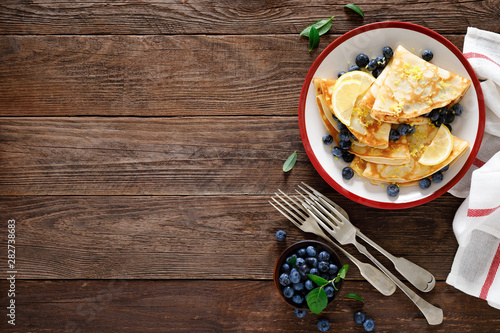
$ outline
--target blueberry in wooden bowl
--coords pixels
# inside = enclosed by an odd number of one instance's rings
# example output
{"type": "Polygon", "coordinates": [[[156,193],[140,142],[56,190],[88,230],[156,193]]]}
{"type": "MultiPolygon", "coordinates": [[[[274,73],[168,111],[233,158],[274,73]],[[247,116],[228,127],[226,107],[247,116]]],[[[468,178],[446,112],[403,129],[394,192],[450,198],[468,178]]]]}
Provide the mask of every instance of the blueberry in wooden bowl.
{"type": "Polygon", "coordinates": [[[339,272],[343,267],[339,258],[335,251],[328,245],[319,241],[311,240],[304,240],[296,243],[285,249],[278,258],[275,265],[273,277],[275,286],[279,294],[286,303],[295,308],[302,310],[310,310],[314,312],[316,311],[308,305],[308,297],[320,304],[323,302],[325,306],[335,299],[336,295],[340,292],[343,284],[343,279],[339,277],[339,272]]]}

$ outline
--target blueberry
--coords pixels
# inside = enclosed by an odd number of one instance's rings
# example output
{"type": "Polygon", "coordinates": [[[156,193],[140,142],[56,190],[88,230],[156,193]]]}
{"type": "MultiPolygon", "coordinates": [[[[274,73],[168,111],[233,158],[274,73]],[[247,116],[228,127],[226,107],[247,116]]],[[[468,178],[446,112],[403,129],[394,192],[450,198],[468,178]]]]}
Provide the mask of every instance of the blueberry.
{"type": "Polygon", "coordinates": [[[291,282],[289,278],[289,275],[285,273],[284,273],[282,274],[281,274],[279,278],[279,282],[282,286],[286,286],[290,284],[291,282]]]}
{"type": "Polygon", "coordinates": [[[319,271],[318,268],[314,267],[312,269],[311,267],[309,274],[314,275],[319,275],[319,271]]]}
{"type": "Polygon", "coordinates": [[[339,137],[340,141],[350,141],[350,131],[346,128],[344,129],[342,129],[339,133],[339,137]]]}
{"type": "Polygon", "coordinates": [[[285,241],[287,233],[283,230],[278,230],[275,235],[276,236],[276,240],[279,241],[285,241]]]}
{"type": "Polygon", "coordinates": [[[374,319],[367,319],[363,322],[363,326],[366,332],[367,331],[373,331],[374,327],[375,329],[375,324],[373,320],[374,319]]]}
{"type": "Polygon", "coordinates": [[[358,311],[354,313],[354,322],[358,324],[362,324],[365,320],[365,314],[363,313],[364,312],[358,311]]]}
{"type": "Polygon", "coordinates": [[[316,252],[317,254],[315,247],[311,245],[306,248],[307,255],[311,257],[312,257],[316,256],[316,252]]]}
{"type": "Polygon", "coordinates": [[[375,70],[378,66],[376,59],[371,59],[373,60],[370,60],[366,67],[367,70],[371,71],[375,70]]]}
{"type": "Polygon", "coordinates": [[[300,257],[302,257],[306,256],[306,249],[304,248],[302,248],[297,251],[297,255],[300,257]]]}
{"type": "Polygon", "coordinates": [[[346,73],[345,71],[342,71],[338,72],[338,78],[339,78],[346,73]]]}
{"type": "Polygon", "coordinates": [[[432,175],[432,181],[436,183],[438,183],[442,181],[443,179],[443,173],[440,171],[438,171],[432,175]]]}
{"type": "Polygon", "coordinates": [[[319,276],[324,279],[327,280],[331,279],[330,278],[328,274],[326,273],[321,273],[319,276]]]}
{"type": "Polygon", "coordinates": [[[322,332],[325,332],[329,330],[330,326],[330,324],[328,320],[326,319],[320,319],[317,324],[318,330],[322,332]]]}
{"type": "Polygon", "coordinates": [[[335,292],[333,287],[329,285],[325,287],[324,290],[328,298],[329,298],[333,297],[335,292]]]}
{"type": "Polygon", "coordinates": [[[293,269],[291,270],[289,276],[291,283],[296,283],[300,282],[300,278],[301,279],[299,271],[295,268],[291,268],[293,269]]]}
{"type": "Polygon", "coordinates": [[[400,137],[400,133],[397,131],[399,130],[391,129],[389,135],[389,140],[392,141],[397,141],[400,137]]]}
{"type": "Polygon", "coordinates": [[[293,297],[294,293],[294,290],[290,287],[288,286],[283,289],[283,294],[286,298],[290,298],[293,297]]]}
{"type": "Polygon", "coordinates": [[[412,125],[410,125],[410,127],[408,131],[407,135],[411,135],[415,133],[416,129],[416,127],[412,125]]]}
{"type": "Polygon", "coordinates": [[[431,180],[428,178],[424,178],[419,181],[419,186],[421,189],[425,189],[429,188],[431,184],[431,180]]]}
{"type": "Polygon", "coordinates": [[[299,257],[298,257],[296,261],[296,266],[300,266],[305,264],[305,260],[303,258],[299,257]]]}
{"type": "Polygon", "coordinates": [[[329,267],[329,263],[326,261],[320,261],[318,264],[318,268],[320,272],[326,273],[328,271],[329,267]]]}
{"type": "Polygon", "coordinates": [[[453,122],[455,119],[455,114],[454,116],[453,112],[450,112],[446,114],[444,121],[445,124],[449,124],[453,122]]]}
{"type": "Polygon", "coordinates": [[[350,141],[340,141],[339,143],[339,147],[344,150],[347,150],[351,148],[352,144],[353,143],[349,140],[350,141]]]}
{"type": "Polygon", "coordinates": [[[348,163],[352,162],[355,156],[355,155],[347,151],[344,151],[343,155],[342,156],[343,160],[348,163]]]}
{"type": "Polygon", "coordinates": [[[333,143],[333,137],[329,134],[325,134],[322,138],[323,143],[327,145],[331,145],[329,144],[333,143]]]}
{"type": "Polygon", "coordinates": [[[307,265],[303,264],[304,265],[297,266],[297,270],[299,273],[301,277],[305,277],[307,274],[309,270],[309,267],[307,265]]]}
{"type": "Polygon", "coordinates": [[[318,263],[318,259],[314,257],[309,257],[307,258],[306,259],[306,263],[309,267],[313,268],[317,267],[318,263]]]}
{"type": "Polygon", "coordinates": [[[321,261],[328,261],[330,258],[330,254],[326,251],[321,251],[318,255],[318,259],[321,261]]]}
{"type": "Polygon", "coordinates": [[[300,291],[304,289],[304,283],[302,282],[297,283],[293,284],[293,289],[296,291],[300,291]]]}
{"type": "Polygon", "coordinates": [[[337,274],[338,270],[338,269],[337,265],[333,264],[329,264],[328,273],[332,275],[333,275],[337,274]]]}
{"type": "Polygon", "coordinates": [[[300,310],[296,308],[294,310],[295,315],[299,318],[304,318],[307,313],[307,311],[305,310],[300,310]]]}
{"type": "Polygon", "coordinates": [[[381,69],[385,68],[386,64],[387,64],[386,59],[384,56],[379,56],[374,60],[376,60],[378,67],[379,68],[381,69]]]}
{"type": "Polygon", "coordinates": [[[439,109],[433,109],[429,114],[429,119],[434,122],[438,120],[440,115],[439,113],[439,109]]]}
{"type": "Polygon", "coordinates": [[[408,133],[410,129],[410,125],[408,124],[403,123],[398,126],[397,130],[400,136],[406,136],[408,133]]]}
{"type": "Polygon", "coordinates": [[[355,60],[357,66],[358,66],[361,68],[366,67],[368,64],[370,60],[368,56],[366,54],[360,53],[362,54],[358,54],[355,60]]]}
{"type": "Polygon", "coordinates": [[[347,129],[346,125],[345,125],[340,121],[338,121],[337,124],[337,128],[340,132],[342,129],[347,129]]]}
{"type": "Polygon", "coordinates": [[[463,111],[463,107],[459,104],[455,104],[452,108],[453,111],[456,116],[460,116],[461,115],[463,111]]]}
{"type": "Polygon", "coordinates": [[[307,279],[304,284],[305,288],[308,290],[312,290],[314,287],[314,285],[312,281],[313,280],[307,279]]]}
{"type": "Polygon", "coordinates": [[[399,186],[395,184],[389,184],[387,188],[387,192],[389,196],[394,197],[398,195],[399,193],[399,186]]]}
{"type": "Polygon", "coordinates": [[[382,70],[383,69],[377,68],[371,72],[372,76],[375,78],[376,78],[381,74],[382,70]]]}
{"type": "Polygon", "coordinates": [[[290,268],[290,265],[288,263],[284,263],[281,268],[282,271],[285,272],[289,272],[290,268]]]}
{"type": "Polygon", "coordinates": [[[430,50],[424,50],[422,53],[422,58],[426,61],[431,61],[433,57],[433,52],[430,50]]]}
{"type": "Polygon", "coordinates": [[[439,171],[443,173],[447,171],[448,170],[450,165],[449,164],[447,165],[440,170],[439,171]]]}
{"type": "Polygon", "coordinates": [[[351,167],[344,167],[342,171],[342,177],[347,180],[352,179],[354,175],[354,171],[353,170],[351,167]]]}
{"type": "Polygon", "coordinates": [[[357,65],[352,65],[354,66],[350,66],[348,71],[350,72],[355,71],[359,71],[362,69],[357,65]]]}
{"type": "Polygon", "coordinates": [[[297,258],[297,257],[294,253],[293,255],[289,257],[286,259],[286,263],[290,264],[290,262],[291,262],[293,258],[297,258]]]}
{"type": "Polygon", "coordinates": [[[341,147],[337,146],[336,146],[332,148],[332,151],[331,149],[333,155],[337,157],[342,157],[343,153],[343,149],[341,147]]]}
{"type": "Polygon", "coordinates": [[[391,47],[387,46],[385,46],[382,50],[383,56],[386,58],[384,59],[390,60],[393,56],[393,51],[391,47]]]}
{"type": "Polygon", "coordinates": [[[297,304],[302,304],[304,300],[304,298],[300,295],[297,294],[292,297],[292,301],[297,304]]]}

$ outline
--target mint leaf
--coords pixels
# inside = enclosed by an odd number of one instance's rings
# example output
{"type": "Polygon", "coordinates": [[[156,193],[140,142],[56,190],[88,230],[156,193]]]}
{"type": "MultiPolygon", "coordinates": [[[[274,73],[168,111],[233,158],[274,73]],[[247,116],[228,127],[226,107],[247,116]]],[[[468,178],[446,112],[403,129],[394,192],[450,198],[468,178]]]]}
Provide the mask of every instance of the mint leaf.
{"type": "Polygon", "coordinates": [[[345,295],[345,298],[350,298],[358,300],[364,303],[364,301],[358,294],[354,293],[349,293],[345,295]]]}
{"type": "Polygon", "coordinates": [[[309,35],[309,51],[311,51],[318,46],[319,42],[319,34],[318,30],[314,27],[311,27],[309,35]]]}
{"type": "Polygon", "coordinates": [[[296,255],[293,255],[287,262],[290,266],[291,267],[295,266],[296,265],[297,257],[296,255]]]}
{"type": "Polygon", "coordinates": [[[338,274],[339,277],[343,279],[345,279],[345,277],[347,273],[349,266],[348,264],[347,264],[343,266],[340,270],[338,274]]]}
{"type": "Polygon", "coordinates": [[[332,25],[332,19],[335,17],[333,16],[328,19],[325,19],[319,20],[304,29],[300,34],[302,36],[310,37],[310,31],[312,27],[316,28],[320,37],[322,35],[329,31],[332,25]]]}
{"type": "Polygon", "coordinates": [[[363,12],[360,8],[360,7],[354,4],[346,4],[344,7],[348,8],[352,10],[358,14],[362,17],[364,17],[364,13],[363,12]]]}
{"type": "Polygon", "coordinates": [[[320,287],[319,287],[310,291],[307,296],[307,303],[309,308],[313,313],[318,314],[326,307],[328,303],[328,299],[325,291],[320,287]]]}
{"type": "Polygon", "coordinates": [[[291,154],[284,163],[283,166],[283,172],[287,172],[291,170],[295,164],[297,159],[297,154],[295,150],[294,153],[291,154]]]}
{"type": "Polygon", "coordinates": [[[308,277],[315,283],[319,286],[324,286],[329,283],[329,281],[319,276],[311,274],[308,274],[308,277]]]}

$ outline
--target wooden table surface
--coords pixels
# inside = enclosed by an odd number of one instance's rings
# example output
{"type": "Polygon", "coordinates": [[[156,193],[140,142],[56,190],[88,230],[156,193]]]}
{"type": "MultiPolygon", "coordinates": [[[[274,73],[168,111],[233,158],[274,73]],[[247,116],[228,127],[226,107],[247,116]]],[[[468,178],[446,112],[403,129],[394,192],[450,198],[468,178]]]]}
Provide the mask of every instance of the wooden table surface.
{"type": "MultiPolygon", "coordinates": [[[[447,194],[427,204],[410,209],[389,211],[362,206],[340,195],[319,176],[308,159],[300,138],[297,113],[299,96],[308,69],[323,49],[343,33],[365,24],[391,20],[410,22],[435,30],[461,49],[467,27],[471,26],[500,33],[499,0],[390,1],[378,0],[356,2],[365,11],[364,19],[334,1],[223,1],[167,0],[105,1],[5,0],[0,5],[0,169],[1,263],[0,332],[315,332],[318,318],[329,318],[332,332],[360,332],[364,330],[351,319],[355,310],[361,309],[376,321],[376,332],[500,332],[500,313],[483,300],[468,296],[445,283],[458,245],[452,230],[453,216],[463,200],[447,194]],[[431,271],[437,279],[435,289],[422,297],[444,310],[444,323],[430,327],[413,303],[398,289],[392,297],[380,296],[353,265],[338,301],[319,316],[310,313],[302,320],[277,295],[272,279],[273,266],[281,250],[296,241],[314,238],[293,228],[267,201],[277,188],[290,192],[301,180],[310,184],[343,206],[357,226],[392,254],[406,257],[431,271]],[[308,53],[308,41],[297,34],[315,20],[335,16],[331,31],[321,37],[318,49],[308,53]],[[15,219],[15,297],[8,296],[7,223],[15,219]],[[293,171],[283,174],[282,163],[295,150],[299,156],[293,171]],[[7,308],[11,299],[15,299],[15,326],[8,324],[7,308]],[[347,292],[356,292],[365,299],[365,304],[342,297],[347,292]],[[287,242],[276,242],[275,232],[281,228],[288,232],[287,242]]],[[[345,247],[361,259],[352,246],[345,247]]]]}

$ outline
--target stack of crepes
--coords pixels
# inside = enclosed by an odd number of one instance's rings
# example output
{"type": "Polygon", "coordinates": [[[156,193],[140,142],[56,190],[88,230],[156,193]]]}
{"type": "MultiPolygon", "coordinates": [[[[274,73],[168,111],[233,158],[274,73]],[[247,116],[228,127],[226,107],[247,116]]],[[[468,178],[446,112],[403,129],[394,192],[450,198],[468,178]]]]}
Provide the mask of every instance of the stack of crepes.
{"type": "Polygon", "coordinates": [[[349,150],[355,156],[350,165],[356,174],[367,179],[373,184],[397,184],[401,186],[409,186],[418,184],[419,180],[430,176],[444,167],[453,164],[466,150],[470,143],[452,135],[453,145],[450,154],[441,162],[434,165],[425,165],[418,162],[420,158],[431,143],[439,130],[425,115],[435,109],[443,107],[449,108],[460,101],[470,87],[471,81],[434,65],[407,50],[402,46],[398,46],[389,62],[380,75],[369,84],[366,90],[361,92],[352,102],[352,111],[346,120],[345,110],[335,110],[335,84],[337,80],[320,78],[314,78],[313,82],[316,88],[316,98],[320,114],[329,132],[337,143],[340,141],[337,123],[338,119],[343,119],[343,123],[355,137],[349,150]],[[415,126],[415,132],[410,135],[402,136],[396,141],[389,141],[389,132],[403,122],[415,126]],[[338,116],[344,111],[343,117],[338,116]]]}

